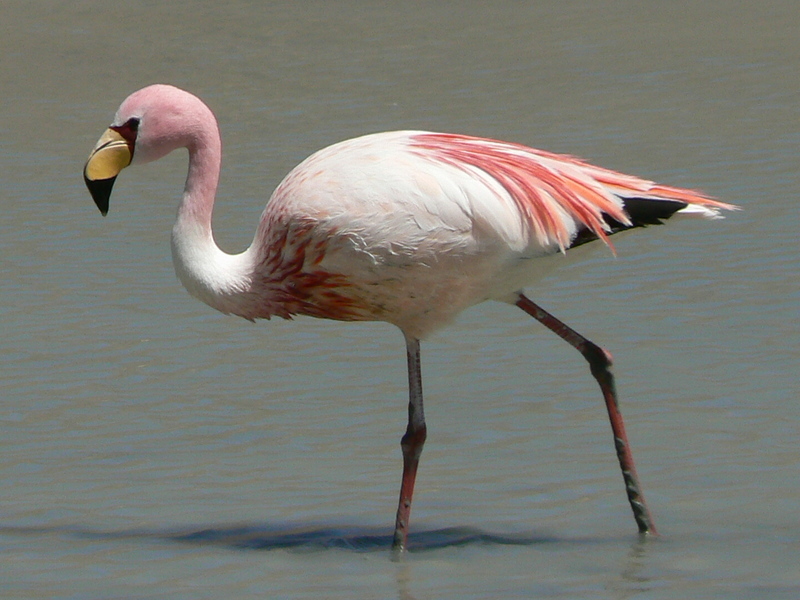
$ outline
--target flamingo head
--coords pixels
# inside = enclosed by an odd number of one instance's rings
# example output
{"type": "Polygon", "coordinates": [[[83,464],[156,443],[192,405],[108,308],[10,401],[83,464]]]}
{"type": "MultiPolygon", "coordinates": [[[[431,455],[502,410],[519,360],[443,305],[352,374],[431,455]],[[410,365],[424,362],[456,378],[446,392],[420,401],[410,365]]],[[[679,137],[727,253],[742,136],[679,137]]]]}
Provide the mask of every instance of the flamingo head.
{"type": "Polygon", "coordinates": [[[181,147],[191,147],[202,122],[207,120],[211,112],[200,100],[191,94],[172,86],[158,84],[149,86],[135,92],[123,101],[112,123],[99,140],[90,154],[84,168],[84,181],[101,213],[105,216],[108,212],[110,196],[115,179],[124,168],[131,164],[141,164],[156,160],[181,147]]]}

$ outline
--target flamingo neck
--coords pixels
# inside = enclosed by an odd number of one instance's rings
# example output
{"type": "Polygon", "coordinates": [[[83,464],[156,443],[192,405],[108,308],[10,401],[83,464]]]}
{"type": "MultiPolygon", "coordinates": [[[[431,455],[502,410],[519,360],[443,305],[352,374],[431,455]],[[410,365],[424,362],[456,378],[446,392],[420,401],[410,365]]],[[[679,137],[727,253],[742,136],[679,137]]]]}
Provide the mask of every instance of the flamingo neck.
{"type": "Polygon", "coordinates": [[[215,242],[212,229],[212,214],[219,177],[221,158],[221,144],[216,122],[211,114],[211,122],[206,121],[204,127],[193,128],[186,145],[189,152],[189,167],[183,196],[172,232],[172,251],[174,267],[179,279],[190,294],[221,312],[248,316],[248,292],[251,286],[252,262],[250,250],[232,255],[221,250],[215,242]]]}

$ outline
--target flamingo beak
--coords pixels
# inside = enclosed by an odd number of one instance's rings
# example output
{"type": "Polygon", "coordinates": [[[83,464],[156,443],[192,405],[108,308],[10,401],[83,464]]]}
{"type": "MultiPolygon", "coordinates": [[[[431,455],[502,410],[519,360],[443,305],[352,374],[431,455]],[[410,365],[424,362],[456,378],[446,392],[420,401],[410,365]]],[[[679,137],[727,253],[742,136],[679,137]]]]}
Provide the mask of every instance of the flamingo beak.
{"type": "Polygon", "coordinates": [[[84,168],[84,181],[95,203],[103,216],[107,214],[109,206],[109,199],[115,179],[122,169],[130,164],[133,154],[133,150],[130,143],[115,129],[109,127],[100,139],[90,154],[84,168]]]}

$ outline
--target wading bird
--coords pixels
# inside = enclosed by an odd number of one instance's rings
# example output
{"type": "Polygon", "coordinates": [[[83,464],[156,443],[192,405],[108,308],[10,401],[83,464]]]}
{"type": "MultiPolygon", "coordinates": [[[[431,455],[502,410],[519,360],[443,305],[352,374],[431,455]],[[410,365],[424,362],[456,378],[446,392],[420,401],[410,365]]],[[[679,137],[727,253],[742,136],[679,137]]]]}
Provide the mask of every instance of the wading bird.
{"type": "Polygon", "coordinates": [[[396,325],[405,336],[409,379],[408,426],[401,440],[403,471],[393,542],[396,551],[406,547],[412,496],[419,459],[426,437],[420,366],[420,341],[470,306],[490,299],[515,304],[577,349],[588,362],[604,396],[628,496],[640,533],[656,533],[642,493],[617,401],[609,353],[557,320],[521,292],[550,262],[542,259],[599,238],[610,247],[609,235],[631,228],[659,223],[676,213],[718,218],[720,209],[734,208],[693,191],[665,186],[591,165],[574,158],[490,139],[419,131],[399,131],[373,134],[342,142],[316,152],[291,171],[275,190],[261,217],[252,244],[241,254],[230,255],[217,248],[212,233],[212,213],[221,164],[221,142],[217,122],[211,110],[194,95],[168,85],[152,85],[130,95],[119,108],[113,122],[94,148],[84,168],[84,179],[102,215],[107,214],[113,181],[125,166],[153,161],[183,147],[189,154],[188,174],[171,239],[174,266],[180,280],[191,294],[219,311],[249,319],[302,315],[346,321],[385,321],[396,325]]]}

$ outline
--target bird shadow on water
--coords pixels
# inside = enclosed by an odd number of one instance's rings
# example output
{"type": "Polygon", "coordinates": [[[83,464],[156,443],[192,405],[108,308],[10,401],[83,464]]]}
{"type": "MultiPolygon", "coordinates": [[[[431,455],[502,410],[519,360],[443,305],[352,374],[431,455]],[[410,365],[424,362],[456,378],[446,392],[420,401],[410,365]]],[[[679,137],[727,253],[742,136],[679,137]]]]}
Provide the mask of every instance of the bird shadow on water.
{"type": "MultiPolygon", "coordinates": [[[[148,540],[200,546],[226,547],[231,549],[261,551],[281,550],[308,551],[338,549],[361,553],[378,552],[390,552],[393,534],[385,528],[343,525],[339,526],[303,524],[289,525],[238,525],[211,527],[188,527],[181,529],[148,530],[138,529],[111,531],[81,526],[44,527],[28,526],[0,526],[0,535],[60,535],[91,540],[148,540]]],[[[414,532],[410,537],[408,551],[414,553],[450,548],[474,546],[528,546],[562,542],[566,540],[548,536],[531,534],[494,534],[470,527],[448,527],[414,532]]]]}
{"type": "MultiPolygon", "coordinates": [[[[274,527],[250,527],[206,529],[171,535],[170,540],[183,543],[219,545],[250,550],[270,550],[283,549],[306,550],[341,549],[357,552],[390,551],[392,543],[392,533],[383,528],[371,528],[351,526],[324,526],[274,527]]],[[[450,527],[416,532],[410,537],[408,550],[415,553],[453,547],[503,545],[514,545],[525,546],[550,542],[556,540],[542,536],[515,534],[494,534],[468,527],[450,527]]]]}

